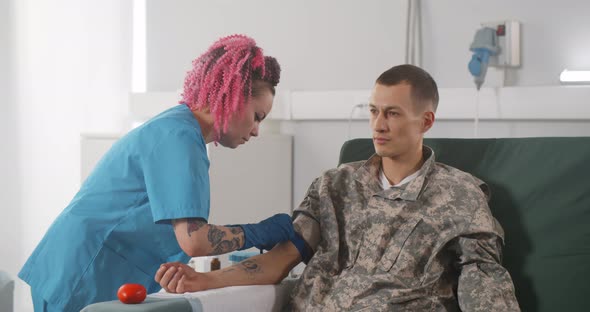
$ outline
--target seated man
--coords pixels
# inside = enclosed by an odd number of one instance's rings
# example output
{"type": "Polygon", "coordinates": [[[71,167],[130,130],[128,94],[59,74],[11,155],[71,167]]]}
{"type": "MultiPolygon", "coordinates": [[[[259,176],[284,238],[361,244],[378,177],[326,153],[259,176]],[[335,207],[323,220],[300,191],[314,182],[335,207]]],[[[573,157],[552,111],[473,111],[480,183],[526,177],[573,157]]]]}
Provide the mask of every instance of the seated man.
{"type": "Polygon", "coordinates": [[[489,194],[486,184],[472,175],[435,161],[434,151],[423,144],[423,135],[433,126],[438,100],[438,90],[435,82],[427,72],[415,66],[401,64],[386,71],[376,81],[370,101],[370,121],[376,154],[366,161],[344,164],[323,174],[312,183],[302,203],[294,212],[294,227],[298,235],[293,241],[280,244],[270,251],[220,271],[203,274],[192,271],[180,264],[171,263],[163,265],[154,278],[169,292],[186,292],[235,285],[279,283],[294,266],[303,260],[307,265],[292,294],[290,310],[360,310],[427,311],[519,311],[511,276],[501,264],[503,237],[503,229],[491,214],[487,202],[489,194]]]}

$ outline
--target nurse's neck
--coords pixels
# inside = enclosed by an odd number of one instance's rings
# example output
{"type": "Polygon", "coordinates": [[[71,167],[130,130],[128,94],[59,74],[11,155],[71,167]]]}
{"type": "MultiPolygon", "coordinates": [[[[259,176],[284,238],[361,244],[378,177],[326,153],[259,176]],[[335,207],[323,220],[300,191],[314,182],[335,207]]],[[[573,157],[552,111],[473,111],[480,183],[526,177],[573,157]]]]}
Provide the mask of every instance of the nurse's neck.
{"type": "Polygon", "coordinates": [[[214,138],[214,119],[208,108],[200,110],[191,110],[196,119],[200,125],[201,131],[205,140],[206,144],[213,142],[214,138]]]}

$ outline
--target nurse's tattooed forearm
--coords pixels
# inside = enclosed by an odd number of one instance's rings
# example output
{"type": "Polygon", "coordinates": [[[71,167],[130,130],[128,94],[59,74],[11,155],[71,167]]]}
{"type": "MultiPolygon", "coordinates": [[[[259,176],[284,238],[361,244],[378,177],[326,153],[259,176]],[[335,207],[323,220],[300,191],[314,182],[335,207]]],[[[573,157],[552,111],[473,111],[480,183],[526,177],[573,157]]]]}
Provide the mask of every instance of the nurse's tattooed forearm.
{"type": "Polygon", "coordinates": [[[188,219],[187,220],[187,232],[189,237],[190,237],[192,232],[195,232],[202,228],[203,226],[207,225],[207,223],[204,219],[200,218],[190,218],[188,219]]]}
{"type": "Polygon", "coordinates": [[[209,255],[216,255],[230,252],[239,249],[243,244],[243,230],[239,227],[229,227],[230,235],[226,232],[228,228],[224,228],[212,225],[211,224],[208,233],[208,240],[212,246],[213,250],[209,255]]]}
{"type": "Polygon", "coordinates": [[[214,247],[214,249],[211,254],[211,255],[215,255],[227,253],[236,250],[240,248],[241,246],[239,238],[235,237],[231,240],[225,240],[221,241],[218,245],[214,247]]]}
{"type": "Polygon", "coordinates": [[[244,234],[242,228],[238,226],[234,227],[226,227],[207,224],[207,221],[201,218],[186,218],[187,226],[187,235],[200,242],[200,244],[206,244],[209,246],[204,248],[209,249],[205,253],[208,255],[217,255],[230,252],[238,249],[242,247],[244,243],[244,234]],[[201,234],[195,236],[194,233],[202,229],[201,234]]]}

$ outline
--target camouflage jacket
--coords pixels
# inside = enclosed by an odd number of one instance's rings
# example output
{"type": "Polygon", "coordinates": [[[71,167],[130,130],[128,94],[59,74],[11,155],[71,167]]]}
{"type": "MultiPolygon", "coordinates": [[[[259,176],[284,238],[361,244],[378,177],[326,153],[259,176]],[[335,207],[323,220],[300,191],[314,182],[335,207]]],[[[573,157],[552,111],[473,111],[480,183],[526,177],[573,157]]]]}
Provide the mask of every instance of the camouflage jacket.
{"type": "Polygon", "coordinates": [[[503,242],[503,229],[491,214],[487,202],[489,193],[485,183],[469,174],[449,166],[435,162],[434,152],[425,145],[424,156],[426,160],[415,179],[404,185],[383,190],[378,177],[382,159],[376,155],[365,161],[345,164],[326,172],[312,183],[302,203],[294,213],[296,231],[302,235],[314,253],[293,291],[287,310],[304,311],[460,311],[519,311],[511,276],[501,264],[501,250],[503,242]]]}

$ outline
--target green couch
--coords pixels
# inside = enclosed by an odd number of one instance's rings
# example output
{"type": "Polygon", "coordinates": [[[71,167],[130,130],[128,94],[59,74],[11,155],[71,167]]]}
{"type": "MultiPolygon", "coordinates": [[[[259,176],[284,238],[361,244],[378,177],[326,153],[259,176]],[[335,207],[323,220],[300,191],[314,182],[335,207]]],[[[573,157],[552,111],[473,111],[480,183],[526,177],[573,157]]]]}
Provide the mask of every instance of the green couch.
{"type": "MultiPolygon", "coordinates": [[[[515,285],[517,297],[523,311],[590,311],[590,259],[590,137],[569,137],[565,138],[513,138],[491,139],[426,139],[424,144],[432,147],[435,152],[436,160],[470,173],[487,182],[493,190],[489,208],[505,229],[504,265],[512,275],[515,285]]],[[[356,139],[346,142],[342,147],[339,163],[343,163],[366,159],[375,152],[371,139],[356,139]]]]}

